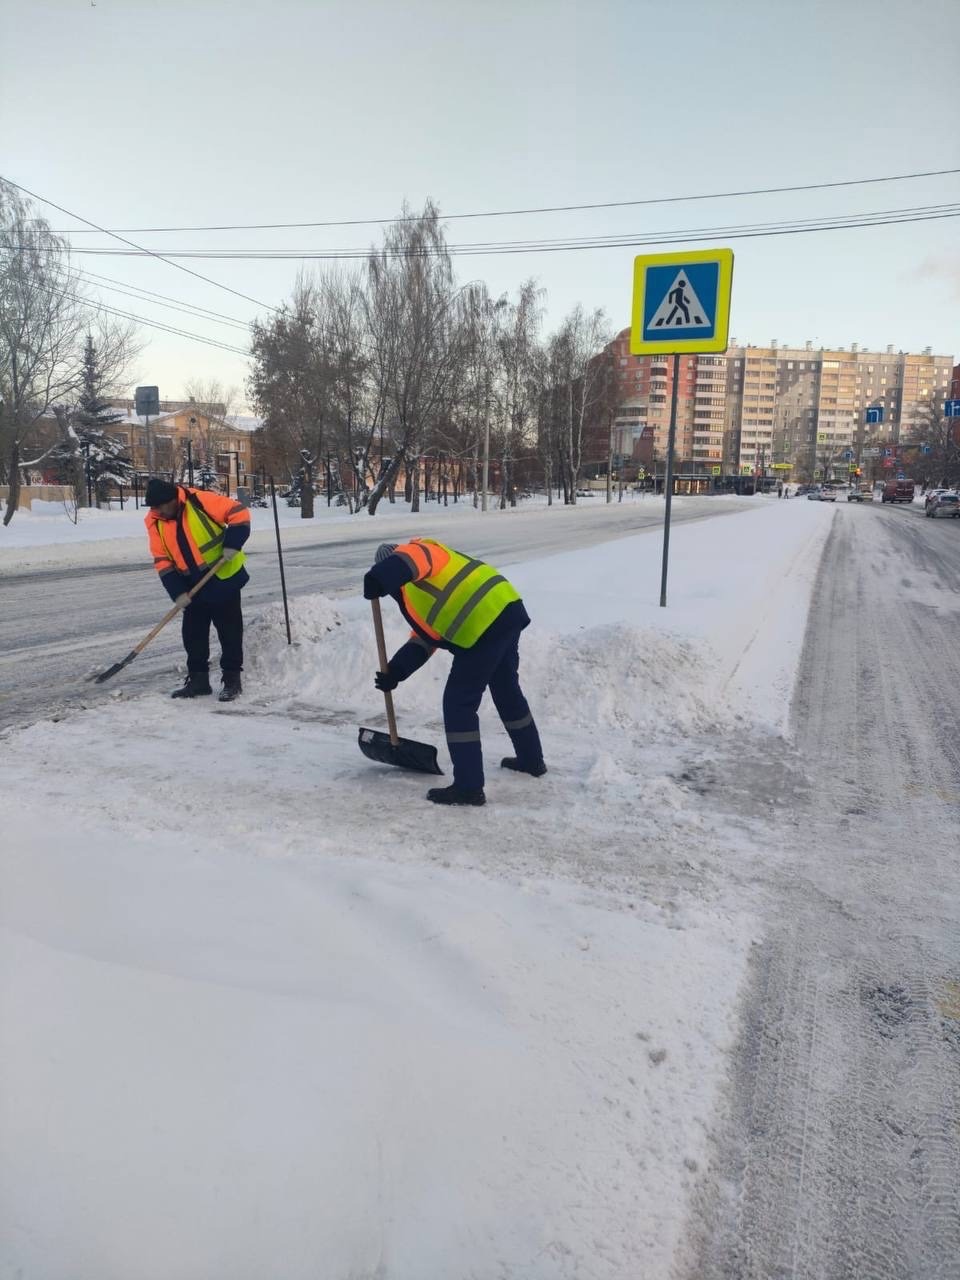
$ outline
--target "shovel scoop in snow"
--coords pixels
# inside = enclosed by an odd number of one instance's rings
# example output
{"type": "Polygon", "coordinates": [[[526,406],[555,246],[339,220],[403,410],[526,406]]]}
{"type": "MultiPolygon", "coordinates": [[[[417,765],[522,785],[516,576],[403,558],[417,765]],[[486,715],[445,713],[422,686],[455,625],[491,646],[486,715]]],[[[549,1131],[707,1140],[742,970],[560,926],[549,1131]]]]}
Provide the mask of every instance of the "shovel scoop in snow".
{"type": "MultiPolygon", "coordinates": [[[[442,774],[437,759],[437,751],[435,747],[398,736],[391,691],[384,690],[384,694],[389,732],[360,727],[358,741],[361,752],[368,758],[377,762],[417,772],[432,774],[442,774]]],[[[381,673],[386,673],[388,666],[379,598],[371,600],[381,673]]]]}
{"type": "Polygon", "coordinates": [[[437,758],[437,749],[432,746],[403,738],[395,737],[381,731],[360,727],[358,740],[361,752],[371,760],[405,769],[428,774],[442,774],[437,758]]]}

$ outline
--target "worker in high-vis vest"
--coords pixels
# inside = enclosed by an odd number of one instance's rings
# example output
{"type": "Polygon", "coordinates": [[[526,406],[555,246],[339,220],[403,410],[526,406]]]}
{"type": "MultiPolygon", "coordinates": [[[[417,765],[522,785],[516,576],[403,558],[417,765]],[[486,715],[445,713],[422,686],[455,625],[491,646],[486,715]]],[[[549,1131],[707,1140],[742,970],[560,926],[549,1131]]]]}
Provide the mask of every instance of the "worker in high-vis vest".
{"type": "Polygon", "coordinates": [[[168,594],[183,612],[182,637],[187,656],[187,676],[183,686],[172,693],[173,698],[191,698],[212,694],[209,676],[210,623],[214,625],[220,642],[222,682],[219,701],[230,702],[242,692],[243,626],[240,592],[249,579],[241,549],[250,533],[250,512],[240,503],[223,495],[154,478],[148,481],[144,497],[149,510],[145,520],[153,563],[168,594]],[[222,565],[208,583],[191,599],[188,593],[218,560],[222,565]]]}
{"type": "Polygon", "coordinates": [[[444,726],[453,769],[453,785],[429,790],[426,798],[438,804],[484,805],[484,777],[478,710],[487,687],[516,752],[500,762],[504,768],[538,777],[546,773],[540,738],[518,678],[520,632],[531,623],[517,590],[491,566],[427,537],[400,544],[384,543],[377,549],[375,563],[364,577],[364,596],[369,599],[391,594],[413,629],[410,639],[390,658],[387,673],[376,673],[375,686],[382,691],[391,690],[421,667],[439,647],[454,654],[443,698],[444,726]]]}

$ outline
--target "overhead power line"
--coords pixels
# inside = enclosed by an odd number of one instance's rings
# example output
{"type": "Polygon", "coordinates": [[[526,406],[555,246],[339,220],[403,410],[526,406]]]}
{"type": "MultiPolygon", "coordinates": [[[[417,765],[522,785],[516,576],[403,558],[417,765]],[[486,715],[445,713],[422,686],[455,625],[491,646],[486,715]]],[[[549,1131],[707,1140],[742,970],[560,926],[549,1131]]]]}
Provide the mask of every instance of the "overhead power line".
{"type": "Polygon", "coordinates": [[[216,318],[193,308],[189,304],[179,305],[171,301],[159,301],[153,296],[145,296],[141,291],[133,291],[114,285],[100,283],[93,273],[81,272],[82,277],[90,280],[96,288],[106,290],[148,305],[157,306],[184,314],[196,320],[203,320],[241,330],[248,331],[250,326],[243,322],[222,318],[216,318]]]}
{"type": "Polygon", "coordinates": [[[117,233],[106,229],[86,218],[71,211],[7,178],[3,178],[8,184],[24,194],[84,223],[102,234],[109,235],[136,250],[138,254],[153,257],[205,282],[232,294],[259,307],[274,311],[278,309],[224,285],[162,255],[126,239],[117,233]]]}
{"type": "Polygon", "coordinates": [[[115,291],[120,292],[132,290],[135,295],[143,295],[143,300],[152,299],[159,299],[197,313],[199,318],[213,318],[245,329],[249,329],[249,322],[204,308],[181,299],[153,292],[131,284],[84,269],[82,273],[84,277],[97,282],[98,287],[119,286],[115,291]]]}
{"type": "Polygon", "coordinates": [[[149,320],[141,316],[111,307],[99,301],[94,301],[72,293],[64,294],[81,305],[95,311],[100,311],[144,325],[172,335],[181,337],[236,354],[248,357],[249,351],[233,345],[154,321],[149,320]]]}
{"type": "MultiPolygon", "coordinates": [[[[485,256],[499,254],[565,252],[607,248],[624,248],[684,242],[766,237],[921,222],[960,216],[960,203],[878,211],[837,217],[715,227],[690,228],[615,235],[546,240],[471,242],[439,249],[426,248],[415,252],[382,250],[388,257],[427,256],[447,252],[452,256],[485,256]]],[[[238,250],[169,249],[167,259],[178,258],[217,260],[348,260],[368,258],[371,249],[341,250],[238,250]]],[[[65,246],[63,250],[85,256],[141,256],[141,251],[103,248],[78,248],[65,246]]]]}
{"type": "MultiPolygon", "coordinates": [[[[441,215],[441,221],[588,211],[766,195],[842,188],[953,175],[960,173],[960,169],[954,168],[856,179],[685,195],[675,195],[631,200],[609,201],[569,205],[506,209],[441,215]]],[[[107,234],[123,231],[130,233],[152,233],[323,228],[374,225],[392,225],[417,220],[420,214],[400,217],[248,224],[222,224],[195,226],[170,226],[119,228],[107,234]]],[[[64,231],[56,234],[91,234],[85,231],[71,232],[64,231]]]]}

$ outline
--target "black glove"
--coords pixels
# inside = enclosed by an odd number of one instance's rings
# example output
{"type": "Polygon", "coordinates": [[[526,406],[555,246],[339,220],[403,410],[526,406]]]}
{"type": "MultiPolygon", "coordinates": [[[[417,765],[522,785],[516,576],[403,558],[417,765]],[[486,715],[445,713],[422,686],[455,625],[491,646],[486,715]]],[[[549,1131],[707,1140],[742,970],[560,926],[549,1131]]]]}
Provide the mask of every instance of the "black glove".
{"type": "Polygon", "coordinates": [[[372,571],[368,571],[364,576],[363,585],[363,594],[365,599],[372,599],[379,598],[387,594],[387,589],[383,586],[378,578],[372,571]]]}
{"type": "Polygon", "coordinates": [[[388,672],[382,672],[378,671],[375,676],[375,685],[378,690],[382,692],[389,692],[395,690],[400,681],[388,672]]]}

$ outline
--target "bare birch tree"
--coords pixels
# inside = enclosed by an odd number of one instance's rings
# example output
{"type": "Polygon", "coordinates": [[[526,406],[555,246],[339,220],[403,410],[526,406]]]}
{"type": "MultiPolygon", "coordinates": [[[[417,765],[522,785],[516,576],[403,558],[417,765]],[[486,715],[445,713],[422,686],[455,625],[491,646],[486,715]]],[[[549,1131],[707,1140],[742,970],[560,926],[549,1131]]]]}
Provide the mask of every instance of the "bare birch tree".
{"type": "Polygon", "coordinates": [[[919,477],[924,485],[931,484],[943,486],[960,484],[960,420],[945,417],[943,399],[931,396],[917,405],[916,416],[908,438],[908,445],[918,449],[916,465],[920,472],[919,477]]]}
{"type": "Polygon", "coordinates": [[[370,494],[367,509],[372,516],[387,487],[393,483],[401,466],[406,466],[411,482],[412,510],[419,511],[421,458],[427,431],[449,407],[458,359],[462,353],[463,330],[456,311],[461,299],[454,286],[452,265],[436,206],[429,201],[420,215],[413,218],[405,205],[402,219],[387,230],[382,248],[373,250],[368,257],[366,299],[368,334],[375,354],[371,370],[379,396],[383,394],[392,436],[392,458],[370,494]]]}
{"type": "Polygon", "coordinates": [[[500,370],[500,507],[516,504],[516,486],[514,482],[514,468],[517,460],[532,442],[531,433],[535,418],[538,396],[537,377],[539,365],[539,331],[542,318],[542,292],[533,280],[528,280],[520,287],[516,303],[509,304],[500,329],[498,347],[500,370]]]}
{"type": "Polygon", "coordinates": [[[609,362],[601,355],[612,337],[602,308],[587,315],[579,303],[566,318],[551,343],[552,372],[557,380],[559,419],[559,451],[565,474],[565,500],[575,505],[587,433],[604,409],[610,390],[609,362]]]}
{"type": "Polygon", "coordinates": [[[117,324],[87,298],[78,272],[71,266],[67,242],[52,233],[46,220],[33,216],[30,203],[21,199],[14,188],[0,180],[0,478],[5,477],[10,488],[3,523],[8,525],[17,509],[24,470],[40,465],[52,452],[70,444],[63,424],[69,420],[66,414],[54,419],[54,406],[74,403],[83,381],[85,345],[89,333],[97,350],[105,388],[115,388],[138,349],[131,325],[117,324]],[[41,421],[60,420],[61,428],[47,447],[30,452],[41,421]]]}

